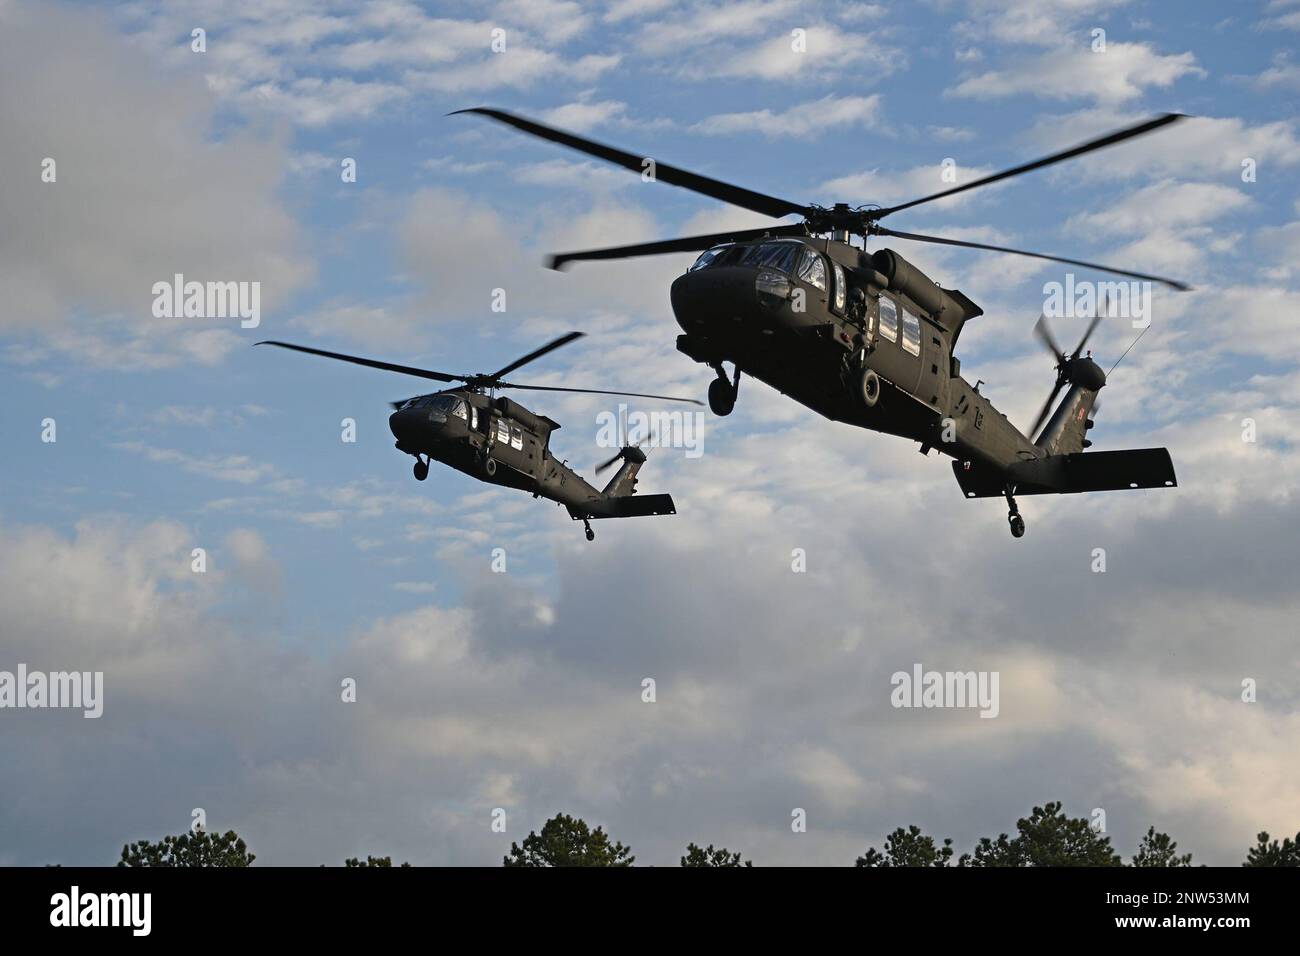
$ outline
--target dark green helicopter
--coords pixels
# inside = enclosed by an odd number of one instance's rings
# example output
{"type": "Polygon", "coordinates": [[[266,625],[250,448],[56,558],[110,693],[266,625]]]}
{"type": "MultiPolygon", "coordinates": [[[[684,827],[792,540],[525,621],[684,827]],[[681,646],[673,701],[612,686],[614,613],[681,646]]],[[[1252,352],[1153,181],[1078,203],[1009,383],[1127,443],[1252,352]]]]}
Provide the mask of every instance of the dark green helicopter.
{"type": "Polygon", "coordinates": [[[1160,129],[1183,118],[1182,114],[1167,114],[1007,170],[889,208],[804,205],[735,186],[494,109],[467,110],[669,184],[772,217],[801,215],[803,222],[553,255],[547,263],[557,270],[570,263],[699,250],[703,254],[671,287],[672,308],[684,334],[677,337],[677,349],[717,372],[707,394],[713,413],[727,416],[734,407],[743,371],[828,418],[917,441],[924,455],[933,448],[952,457],[956,479],[967,498],[1006,497],[1011,534],[1020,538],[1026,529],[1014,496],[1176,486],[1173,464],[1166,448],[1085,453],[1095,400],[1108,375],[1084,350],[1101,316],[1099,311],[1072,352],[1064,353],[1041,318],[1034,330],[1056,357],[1056,383],[1029,433],[1023,433],[962,377],[953,352],[965,323],[983,311],[957,289],[944,289],[892,249],[864,250],[868,236],[881,236],[1028,256],[1187,289],[1175,280],[1062,257],[968,241],[892,230],[878,222],[888,215],[1082,155],[1160,129]],[[1053,413],[1056,397],[1067,384],[1070,388],[1053,413]],[[863,248],[849,244],[852,236],[861,236],[863,248]]]}
{"type": "Polygon", "coordinates": [[[548,417],[535,414],[516,401],[494,394],[503,389],[614,395],[702,404],[693,399],[606,390],[509,383],[503,376],[583,336],[582,332],[570,332],[489,374],[449,374],[276,341],[258,342],[301,352],[446,383],[463,382],[462,386],[395,402],[389,422],[398,450],[415,457],[414,476],[418,481],[427,478],[430,462],[436,460],[484,482],[525,491],[564,504],[573,520],[583,520],[587,540],[593,540],[592,519],[676,514],[673,498],[668,494],[636,495],[637,475],[647,457],[639,447],[627,445],[595,470],[600,473],[620,460],[624,463],[602,491],[595,488],[550,453],[549,439],[560,426],[548,417]]]}

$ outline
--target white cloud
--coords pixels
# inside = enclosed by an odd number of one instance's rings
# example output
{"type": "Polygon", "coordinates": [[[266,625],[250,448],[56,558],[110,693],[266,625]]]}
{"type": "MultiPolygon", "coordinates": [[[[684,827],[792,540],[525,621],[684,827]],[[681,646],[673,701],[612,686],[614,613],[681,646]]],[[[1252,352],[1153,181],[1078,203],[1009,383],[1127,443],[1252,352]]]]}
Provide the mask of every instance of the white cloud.
{"type": "Polygon", "coordinates": [[[289,118],[306,127],[317,127],[339,122],[366,119],[387,105],[408,98],[409,91],[395,84],[376,82],[358,82],[346,77],[329,78],[303,77],[284,84],[266,83],[254,86],[242,94],[241,100],[247,106],[261,107],[289,118]]]}
{"type": "Polygon", "coordinates": [[[797,6],[792,0],[743,0],[723,7],[705,3],[696,3],[675,11],[674,16],[662,16],[642,27],[636,43],[642,53],[656,56],[673,55],[687,49],[709,45],[718,41],[750,37],[768,30],[777,20],[787,20],[797,6]]]}
{"type": "MultiPolygon", "coordinates": [[[[1070,177],[1088,179],[1143,177],[1180,177],[1230,175],[1239,183],[1245,159],[1254,159],[1259,169],[1290,168],[1300,163],[1300,145],[1295,121],[1285,120],[1257,124],[1235,117],[1193,116],[1150,134],[1069,162],[1070,177]]],[[[1101,109],[1090,109],[1042,119],[1035,124],[1031,138],[1044,150],[1061,149],[1151,117],[1147,114],[1101,109]]]]}
{"type": "Polygon", "coordinates": [[[445,93],[458,93],[504,88],[525,88],[539,82],[563,80],[569,82],[590,83],[617,67],[622,60],[618,54],[588,54],[570,61],[550,51],[527,48],[513,48],[502,54],[489,54],[471,62],[437,70],[411,70],[405,74],[404,81],[408,86],[445,93]]]}
{"type": "Polygon", "coordinates": [[[955,31],[962,39],[1027,45],[1054,46],[1060,43],[1062,34],[1079,31],[1083,26],[1094,27],[1101,26],[1109,11],[1128,5],[1132,0],[966,0],[966,19],[957,24],[955,31]]]}
{"type": "MultiPolygon", "coordinates": [[[[982,166],[967,167],[958,163],[947,167],[939,163],[890,172],[875,169],[844,175],[821,184],[818,188],[821,193],[831,197],[846,197],[851,204],[864,203],[887,205],[928,195],[981,178],[994,172],[994,168],[982,166]],[[951,170],[951,179],[944,178],[951,170]]],[[[927,208],[941,210],[954,208],[979,199],[985,199],[1000,188],[995,184],[978,190],[972,190],[927,204],[927,208]]]]}
{"type": "Polygon", "coordinates": [[[1089,49],[1062,48],[1026,57],[1014,57],[1010,65],[961,80],[950,92],[955,96],[983,99],[1020,95],[1028,95],[1051,99],[1091,98],[1103,103],[1120,103],[1139,97],[1149,88],[1168,88],[1183,76],[1206,76],[1191,52],[1167,55],[1158,53],[1149,44],[1110,42],[1104,52],[1093,52],[1089,49]]]}
{"type": "Polygon", "coordinates": [[[768,109],[746,112],[715,114],[695,124],[691,129],[711,135],[723,135],[748,132],[757,132],[769,138],[814,137],[841,127],[864,129],[878,129],[881,97],[877,94],[865,97],[829,95],[820,99],[801,103],[779,112],[768,109]]]}
{"type": "Polygon", "coordinates": [[[626,114],[627,104],[621,101],[612,100],[594,101],[587,100],[570,103],[543,112],[539,117],[544,123],[568,130],[582,132],[623,120],[626,114]]]}
{"type": "Polygon", "coordinates": [[[678,69],[681,77],[696,80],[718,77],[743,79],[823,81],[847,73],[855,76],[886,77],[907,65],[905,54],[880,37],[829,25],[818,24],[796,27],[803,31],[801,49],[794,48],[796,41],[787,30],[778,36],[748,45],[728,44],[707,56],[694,59],[678,69]]]}
{"type": "Polygon", "coordinates": [[[1240,189],[1214,183],[1180,182],[1170,179],[1164,179],[1127,194],[1098,211],[1074,215],[1065,225],[1067,231],[1091,231],[1096,234],[1148,233],[1157,229],[1171,229],[1202,224],[1243,210],[1251,205],[1251,198],[1240,189]]]}
{"type": "Polygon", "coordinates": [[[182,360],[216,361],[241,339],[237,320],[154,319],[152,285],[183,272],[189,279],[260,282],[264,311],[283,303],[309,279],[313,267],[302,251],[298,227],[276,195],[287,157],[283,144],[238,132],[213,140],[214,98],[193,78],[163,72],[146,62],[93,12],[16,6],[0,9],[0,124],[8,131],[0,141],[0,166],[9,171],[0,199],[0,217],[7,224],[0,237],[0,294],[5,301],[4,326],[48,330],[47,344],[102,364],[163,365],[182,360]],[[57,181],[41,182],[42,163],[48,157],[56,162],[57,181]],[[73,314],[105,317],[91,325],[73,314]]]}

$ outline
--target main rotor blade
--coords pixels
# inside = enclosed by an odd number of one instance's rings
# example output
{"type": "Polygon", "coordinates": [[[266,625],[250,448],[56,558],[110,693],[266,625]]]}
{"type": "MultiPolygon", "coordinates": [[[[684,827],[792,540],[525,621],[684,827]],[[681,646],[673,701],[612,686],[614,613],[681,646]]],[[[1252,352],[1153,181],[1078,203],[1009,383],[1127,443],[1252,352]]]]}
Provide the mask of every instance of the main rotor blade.
{"type": "Polygon", "coordinates": [[[486,378],[493,380],[498,380],[503,376],[537,359],[550,352],[584,336],[585,333],[574,331],[564,335],[514,361],[486,378]]]}
{"type": "Polygon", "coordinates": [[[365,366],[448,383],[466,380],[466,376],[454,375],[370,359],[277,341],[270,340],[254,343],[258,345],[267,344],[287,349],[348,362],[365,366]]]}
{"type": "Polygon", "coordinates": [[[699,405],[704,404],[696,399],[651,394],[595,389],[526,385],[502,382],[496,382],[495,387],[500,390],[513,389],[610,395],[634,397],[688,403],[699,405]]]}
{"type": "Polygon", "coordinates": [[[1047,323],[1045,315],[1040,315],[1033,328],[1034,332],[1056,358],[1059,365],[1065,362],[1066,356],[1055,339],[1050,327],[1047,323]]]}
{"type": "Polygon", "coordinates": [[[891,230],[886,227],[873,225],[872,229],[876,234],[917,241],[1012,254],[1082,267],[1138,279],[1159,282],[1179,291],[1189,291],[1191,286],[1180,281],[1154,275],[1131,271],[1096,263],[988,244],[891,230]]]}
{"type": "Polygon", "coordinates": [[[1034,424],[1026,436],[1034,442],[1042,426],[1047,418],[1058,395],[1064,384],[1064,379],[1058,377],[1057,381],[1035,420],[1034,424]]]}
{"type": "Polygon", "coordinates": [[[959,185],[934,194],[874,212],[873,218],[878,219],[889,214],[1015,176],[1054,164],[1143,135],[1185,118],[1185,114],[1167,113],[1140,124],[1113,132],[1070,148],[971,182],[959,185]]]}
{"type": "Polygon", "coordinates": [[[455,111],[451,115],[470,113],[482,115],[530,134],[604,160],[641,174],[650,173],[655,180],[677,186],[744,208],[777,218],[793,214],[808,215],[811,210],[806,206],[707,177],[654,160],[650,157],[631,153],[503,111],[491,108],[471,108],[455,111]],[[647,165],[647,160],[653,161],[653,167],[647,165]]]}
{"type": "Polygon", "coordinates": [[[729,241],[740,242],[767,237],[802,236],[808,234],[804,224],[790,224],[728,232],[694,236],[632,245],[550,255],[546,261],[549,268],[561,270],[570,262],[617,259],[689,251],[702,251],[729,241]]]}

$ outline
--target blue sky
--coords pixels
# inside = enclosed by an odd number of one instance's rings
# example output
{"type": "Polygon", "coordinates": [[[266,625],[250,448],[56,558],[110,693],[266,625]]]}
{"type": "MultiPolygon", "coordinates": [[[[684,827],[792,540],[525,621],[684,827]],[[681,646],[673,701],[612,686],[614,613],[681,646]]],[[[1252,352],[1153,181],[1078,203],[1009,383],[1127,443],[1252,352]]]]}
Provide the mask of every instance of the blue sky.
{"type": "MultiPolygon", "coordinates": [[[[1209,862],[1235,862],[1258,829],[1294,832],[1297,662],[1293,645],[1296,449],[1290,423],[1300,406],[1298,135],[1300,4],[1105,2],[695,3],[279,3],[0,4],[0,293],[6,463],[0,474],[1,664],[105,670],[108,700],[95,729],[48,714],[0,712],[0,753],[20,772],[22,799],[0,812],[0,861],[110,862],[123,841],[180,830],[195,805],[248,836],[266,863],[311,863],[376,851],[423,862],[487,863],[559,808],[605,824],[652,862],[672,862],[689,839],[726,844],[764,862],[846,863],[896,825],[917,821],[968,845],[1050,798],[1081,814],[1103,805],[1126,854],[1152,822],[1209,862]],[[418,485],[387,431],[387,401],[419,392],[420,381],[250,345],[271,337],[452,371],[487,371],[570,328],[589,336],[530,368],[527,381],[703,396],[711,373],[677,353],[667,287],[690,256],[544,271],[544,253],[765,222],[450,110],[481,105],[504,107],[705,173],[803,202],[891,203],[938,190],[945,158],[967,178],[1169,110],[1195,118],[1139,142],[896,217],[893,226],[1104,261],[1187,279],[1194,293],[1155,292],[1153,327],[1105,389],[1097,447],[1170,446],[1180,476],[1178,491],[1032,501],[1025,540],[1011,541],[999,502],[964,502],[945,464],[905,443],[831,424],[751,381],[728,419],[706,419],[703,456],[654,450],[641,489],[675,494],[675,519],[604,523],[590,546],[560,509],[438,469],[418,485]],[[916,663],[1002,671],[1003,714],[992,722],[889,710],[888,674],[916,663]],[[152,318],[152,283],[173,276],[262,283],[262,321],[152,318]],[[810,833],[788,833],[793,806],[810,807],[810,833]],[[495,805],[512,814],[505,838],[484,823],[495,805]],[[337,702],[341,677],[358,678],[358,704],[337,702]],[[1257,704],[1238,700],[1242,678],[1263,682],[1257,704]],[[209,550],[209,573],[189,572],[191,548],[209,550]],[[807,575],[790,573],[791,549],[809,553],[807,575]],[[640,702],[642,678],[658,680],[659,701],[640,702]],[[1088,571],[1096,547],[1108,549],[1107,574],[1088,571]],[[491,574],[492,549],[506,549],[508,573],[491,574]],[[43,158],[57,160],[57,182],[40,182],[43,158]],[[342,159],[356,159],[357,182],[340,181],[342,159]],[[340,442],[340,420],[351,417],[358,441],[340,442]],[[790,50],[791,30],[806,30],[807,52],[790,50]],[[57,421],[57,442],[41,442],[43,419],[57,421]]],[[[897,251],[986,310],[961,336],[962,370],[1023,427],[1051,386],[1051,364],[1029,333],[1061,266],[899,243],[897,251]]],[[[608,453],[595,444],[604,399],[549,395],[527,403],[564,424],[552,447],[583,474],[608,453]]],[[[1123,321],[1100,329],[1093,347],[1107,368],[1135,335],[1123,321]]]]}

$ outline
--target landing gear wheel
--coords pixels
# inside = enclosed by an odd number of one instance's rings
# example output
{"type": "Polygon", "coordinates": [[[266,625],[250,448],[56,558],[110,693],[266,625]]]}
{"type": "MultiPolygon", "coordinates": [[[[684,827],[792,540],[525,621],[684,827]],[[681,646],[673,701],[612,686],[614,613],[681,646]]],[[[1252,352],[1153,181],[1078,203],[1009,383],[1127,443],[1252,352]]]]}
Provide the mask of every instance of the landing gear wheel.
{"type": "Polygon", "coordinates": [[[1014,486],[1008,485],[1004,490],[1009,509],[1008,519],[1012,535],[1017,539],[1023,537],[1025,530],[1025,523],[1019,512],[1014,496],[1014,486]]]}
{"type": "Polygon", "coordinates": [[[708,391],[708,400],[711,411],[719,417],[725,417],[733,411],[736,400],[736,391],[725,378],[717,378],[711,382],[708,391]]]}
{"type": "Polygon", "coordinates": [[[873,369],[863,369],[857,375],[857,389],[858,395],[865,406],[869,408],[874,407],[880,398],[881,386],[879,377],[873,369]]]}
{"type": "Polygon", "coordinates": [[[483,463],[483,467],[485,474],[489,477],[495,476],[497,469],[497,463],[492,457],[486,457],[483,463]]]}
{"type": "Polygon", "coordinates": [[[592,529],[588,520],[584,519],[585,534],[587,541],[593,541],[595,536],[594,530],[592,529]]]}
{"type": "Polygon", "coordinates": [[[429,471],[429,464],[419,459],[417,459],[413,467],[414,478],[419,481],[423,481],[427,478],[429,471]]]}

